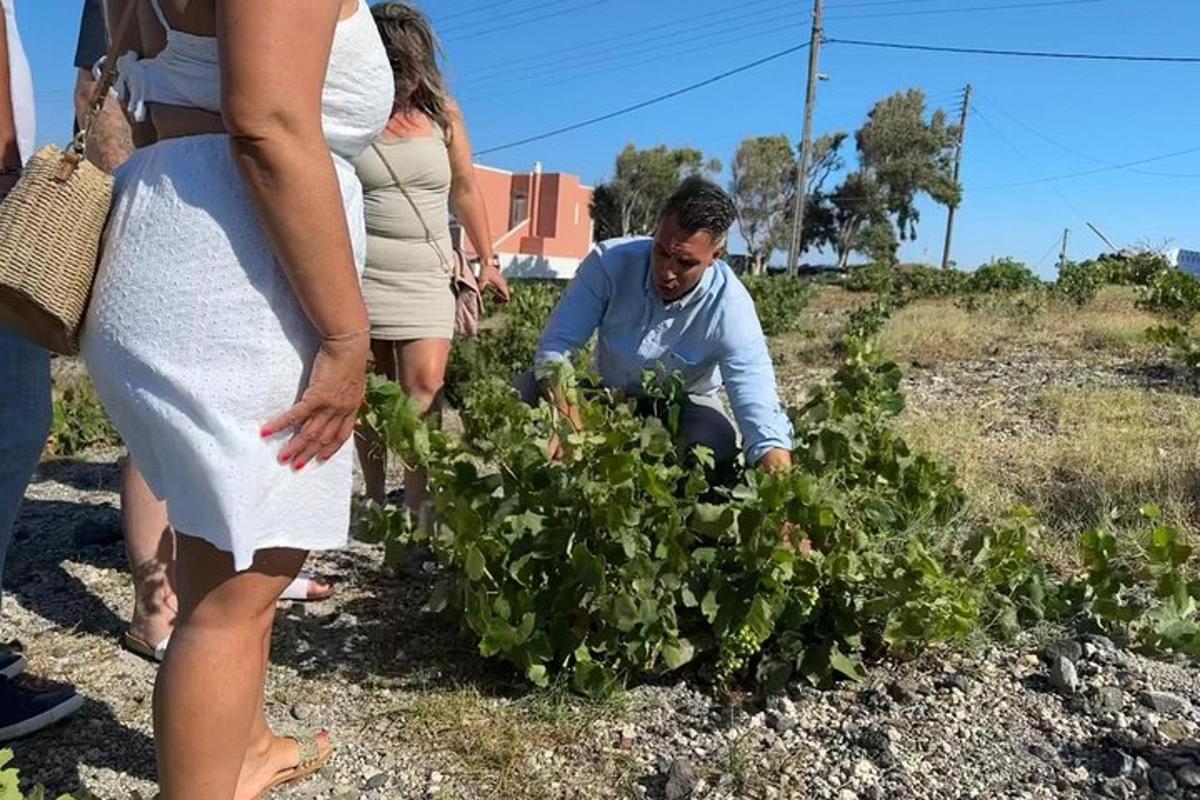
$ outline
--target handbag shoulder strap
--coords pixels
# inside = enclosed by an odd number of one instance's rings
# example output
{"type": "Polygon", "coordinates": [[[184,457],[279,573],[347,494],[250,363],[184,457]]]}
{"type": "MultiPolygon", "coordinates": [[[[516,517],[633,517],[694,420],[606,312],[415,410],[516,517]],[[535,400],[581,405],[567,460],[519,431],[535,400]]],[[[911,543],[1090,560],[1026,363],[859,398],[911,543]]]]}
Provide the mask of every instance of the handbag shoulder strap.
{"type": "Polygon", "coordinates": [[[104,106],[105,101],[117,78],[117,69],[116,65],[119,55],[128,43],[130,33],[135,19],[137,7],[140,0],[128,0],[117,25],[111,32],[109,49],[104,61],[102,72],[94,88],[88,110],[79,132],[72,145],[73,152],[81,159],[85,155],[87,138],[104,106]]]}
{"type": "Polygon", "coordinates": [[[438,247],[420,209],[408,190],[399,179],[392,165],[387,157],[379,147],[377,143],[372,143],[371,146],[379,159],[383,164],[392,180],[394,186],[400,191],[414,211],[422,227],[426,238],[426,242],[437,254],[442,267],[451,275],[454,271],[451,266],[447,264],[442,249],[438,247]]]}

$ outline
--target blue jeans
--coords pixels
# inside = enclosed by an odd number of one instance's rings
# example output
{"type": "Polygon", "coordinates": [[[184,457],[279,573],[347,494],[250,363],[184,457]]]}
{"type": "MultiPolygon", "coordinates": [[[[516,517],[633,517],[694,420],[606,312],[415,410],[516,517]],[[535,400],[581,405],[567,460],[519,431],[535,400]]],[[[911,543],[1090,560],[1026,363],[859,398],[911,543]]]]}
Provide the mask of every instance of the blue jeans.
{"type": "Polygon", "coordinates": [[[12,331],[0,327],[0,586],[2,586],[5,560],[12,538],[17,513],[29,481],[44,448],[52,420],[50,357],[48,352],[31,344],[12,331]]]}

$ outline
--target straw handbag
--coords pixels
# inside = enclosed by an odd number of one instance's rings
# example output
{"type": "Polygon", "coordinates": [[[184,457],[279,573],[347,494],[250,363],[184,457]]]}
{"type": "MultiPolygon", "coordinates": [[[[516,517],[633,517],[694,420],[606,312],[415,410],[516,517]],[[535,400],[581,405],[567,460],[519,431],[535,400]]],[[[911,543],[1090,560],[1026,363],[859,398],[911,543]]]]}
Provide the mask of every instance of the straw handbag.
{"type": "Polygon", "coordinates": [[[112,202],[113,178],[86,159],[86,141],[116,77],[115,66],[118,43],[125,41],[137,0],[131,0],[125,9],[82,129],[65,152],[52,145],[39,150],[26,164],[20,180],[0,205],[0,325],[12,328],[36,344],[67,355],[78,351],[78,334],[94,280],[101,237],[112,202]]]}

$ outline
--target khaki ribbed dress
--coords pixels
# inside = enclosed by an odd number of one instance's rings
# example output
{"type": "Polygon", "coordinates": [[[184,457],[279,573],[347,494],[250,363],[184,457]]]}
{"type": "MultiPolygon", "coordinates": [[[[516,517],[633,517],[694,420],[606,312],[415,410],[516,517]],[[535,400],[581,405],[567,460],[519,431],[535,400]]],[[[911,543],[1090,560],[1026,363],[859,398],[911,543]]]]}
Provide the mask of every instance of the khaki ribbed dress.
{"type": "Polygon", "coordinates": [[[364,190],[367,249],[363,291],[370,319],[372,339],[403,341],[428,338],[453,339],[456,302],[451,287],[451,267],[454,257],[450,236],[449,197],[452,176],[447,145],[441,130],[435,125],[431,136],[379,140],[354,162],[364,190]],[[408,196],[396,184],[400,180],[408,196]]]}

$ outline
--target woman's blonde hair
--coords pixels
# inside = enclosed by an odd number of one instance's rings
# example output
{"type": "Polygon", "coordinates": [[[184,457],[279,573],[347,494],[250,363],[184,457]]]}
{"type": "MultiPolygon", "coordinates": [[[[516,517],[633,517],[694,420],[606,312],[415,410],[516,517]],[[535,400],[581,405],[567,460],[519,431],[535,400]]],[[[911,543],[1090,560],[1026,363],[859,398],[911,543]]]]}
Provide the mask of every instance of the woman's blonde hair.
{"type": "Polygon", "coordinates": [[[438,61],[443,52],[430,24],[424,15],[410,4],[403,2],[383,2],[372,6],[371,11],[387,52],[394,76],[396,111],[419,111],[434,120],[445,130],[449,130],[447,93],[438,61]]]}

